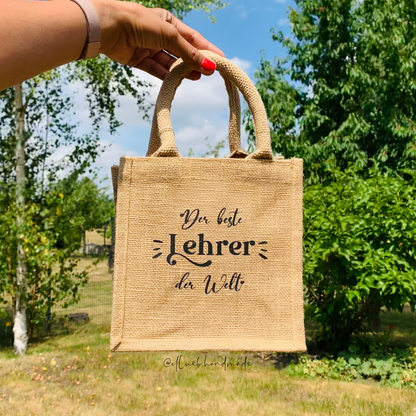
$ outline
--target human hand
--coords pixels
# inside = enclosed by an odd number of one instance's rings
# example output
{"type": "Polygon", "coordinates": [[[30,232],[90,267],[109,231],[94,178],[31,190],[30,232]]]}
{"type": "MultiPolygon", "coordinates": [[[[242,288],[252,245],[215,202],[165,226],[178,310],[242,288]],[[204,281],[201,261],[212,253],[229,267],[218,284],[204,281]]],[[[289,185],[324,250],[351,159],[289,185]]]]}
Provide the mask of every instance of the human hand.
{"type": "Polygon", "coordinates": [[[194,80],[200,79],[201,74],[210,75],[215,69],[215,63],[204,57],[198,50],[202,49],[209,50],[224,56],[222,51],[210,43],[196,31],[186,25],[166,10],[159,8],[148,8],[133,2],[110,0],[91,0],[100,18],[102,33],[102,37],[100,53],[106,54],[109,58],[122,64],[141,69],[163,80],[167,75],[171,66],[176,60],[172,55],[182,58],[194,70],[187,78],[194,80]]]}

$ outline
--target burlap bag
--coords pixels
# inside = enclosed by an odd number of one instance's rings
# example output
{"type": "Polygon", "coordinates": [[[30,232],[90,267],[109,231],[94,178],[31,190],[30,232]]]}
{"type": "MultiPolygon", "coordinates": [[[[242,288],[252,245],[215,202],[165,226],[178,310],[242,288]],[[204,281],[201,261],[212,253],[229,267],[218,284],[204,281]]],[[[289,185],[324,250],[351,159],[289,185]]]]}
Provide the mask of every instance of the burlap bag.
{"type": "Polygon", "coordinates": [[[122,157],[119,167],[113,167],[114,186],[116,201],[116,238],[112,319],[110,345],[112,351],[230,350],[237,351],[305,351],[302,275],[302,159],[273,158],[266,112],[257,90],[246,75],[235,65],[226,59],[207,51],[202,52],[216,62],[218,70],[225,79],[230,102],[230,157],[221,159],[182,158],[177,150],[170,120],[170,109],[177,87],[191,70],[180,59],[174,66],[161,88],[156,106],[150,143],[147,157],[122,157]],[[240,114],[237,86],[248,103],[254,122],[258,150],[249,155],[241,148],[239,134],[240,114]]]}

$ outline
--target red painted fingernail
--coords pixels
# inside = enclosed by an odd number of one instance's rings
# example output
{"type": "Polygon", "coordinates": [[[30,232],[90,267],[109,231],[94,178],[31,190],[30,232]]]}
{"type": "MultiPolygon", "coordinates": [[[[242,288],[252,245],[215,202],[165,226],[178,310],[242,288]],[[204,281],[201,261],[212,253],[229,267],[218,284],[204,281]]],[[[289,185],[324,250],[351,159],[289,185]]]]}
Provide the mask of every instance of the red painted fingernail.
{"type": "Polygon", "coordinates": [[[202,69],[206,70],[207,71],[214,71],[216,68],[216,63],[206,58],[205,57],[201,64],[202,69]]]}

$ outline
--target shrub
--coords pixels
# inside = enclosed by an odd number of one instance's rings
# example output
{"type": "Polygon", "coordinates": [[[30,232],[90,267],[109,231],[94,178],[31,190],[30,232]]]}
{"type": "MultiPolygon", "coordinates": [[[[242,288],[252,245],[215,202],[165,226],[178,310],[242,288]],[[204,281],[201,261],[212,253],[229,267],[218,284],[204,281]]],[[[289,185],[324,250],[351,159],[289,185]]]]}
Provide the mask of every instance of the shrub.
{"type": "Polygon", "coordinates": [[[317,339],[326,349],[343,350],[349,343],[353,333],[365,330],[365,321],[378,315],[381,308],[402,311],[404,305],[408,302],[414,312],[416,301],[416,220],[416,174],[408,169],[399,174],[382,172],[375,163],[363,178],[357,168],[351,167],[343,172],[335,169],[332,173],[337,180],[326,185],[320,184],[307,187],[304,194],[304,282],[306,290],[306,299],[314,317],[319,324],[317,339]]]}

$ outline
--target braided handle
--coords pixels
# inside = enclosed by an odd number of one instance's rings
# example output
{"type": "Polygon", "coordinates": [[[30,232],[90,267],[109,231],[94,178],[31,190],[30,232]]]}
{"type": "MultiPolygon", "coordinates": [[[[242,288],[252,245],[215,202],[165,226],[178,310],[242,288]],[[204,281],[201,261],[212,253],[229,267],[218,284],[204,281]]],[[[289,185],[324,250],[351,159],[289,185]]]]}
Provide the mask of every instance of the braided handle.
{"type": "MultiPolygon", "coordinates": [[[[224,80],[229,99],[229,106],[230,110],[229,117],[229,145],[231,154],[230,157],[244,157],[248,155],[241,147],[241,109],[239,92],[237,88],[226,75],[222,75],[224,80]]],[[[150,156],[158,150],[161,145],[160,138],[158,132],[156,108],[153,117],[150,140],[148,150],[146,156],[150,156]]],[[[172,71],[180,62],[176,61],[170,69],[172,71]]]]}
{"type": "MultiPolygon", "coordinates": [[[[217,69],[223,77],[229,80],[240,90],[247,102],[250,110],[253,116],[257,145],[257,150],[246,157],[249,159],[273,159],[271,148],[270,133],[265,109],[259,93],[247,75],[239,68],[229,60],[210,51],[200,51],[206,56],[213,60],[216,63],[217,69]]],[[[178,60],[163,83],[157,100],[155,112],[157,116],[156,119],[161,145],[152,155],[152,157],[181,157],[176,146],[174,133],[172,127],[170,117],[171,106],[176,90],[183,80],[192,70],[182,60],[178,60]]]]}

